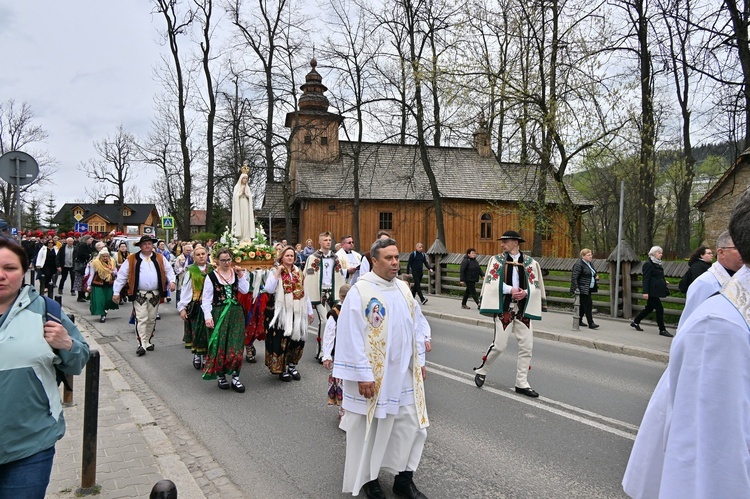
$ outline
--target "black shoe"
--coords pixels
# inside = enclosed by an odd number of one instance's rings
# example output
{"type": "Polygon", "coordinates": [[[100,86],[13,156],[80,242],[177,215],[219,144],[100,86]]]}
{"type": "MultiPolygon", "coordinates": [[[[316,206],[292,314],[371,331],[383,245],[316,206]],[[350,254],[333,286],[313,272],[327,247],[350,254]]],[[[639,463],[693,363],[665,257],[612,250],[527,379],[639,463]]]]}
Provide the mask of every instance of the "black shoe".
{"type": "Polygon", "coordinates": [[[281,381],[288,382],[292,381],[292,377],[290,373],[287,371],[280,373],[279,378],[281,381]]]}
{"type": "Polygon", "coordinates": [[[587,324],[585,322],[581,321],[579,321],[579,327],[587,327],[587,324]]]}
{"type": "Polygon", "coordinates": [[[155,346],[152,344],[151,344],[145,349],[148,351],[153,351],[155,350],[155,346]]]}
{"type": "Polygon", "coordinates": [[[245,356],[245,361],[249,363],[256,363],[257,361],[255,355],[249,355],[249,354],[245,356]]]}
{"type": "Polygon", "coordinates": [[[76,301],[79,302],[86,302],[86,299],[82,297],[78,297],[76,301]]]}
{"type": "Polygon", "coordinates": [[[593,323],[589,325],[589,329],[596,329],[600,327],[598,324],[595,324],[593,323]]]}
{"type": "Polygon", "coordinates": [[[218,387],[223,390],[228,390],[230,387],[229,383],[226,378],[225,376],[222,376],[218,378],[218,387]]]}
{"type": "Polygon", "coordinates": [[[231,386],[233,390],[239,393],[244,393],[245,391],[245,387],[240,381],[237,375],[232,377],[232,382],[231,386]]]}
{"type": "Polygon", "coordinates": [[[60,295],[62,295],[63,291],[62,287],[61,289],[60,287],[57,292],[60,295]]]}
{"type": "Polygon", "coordinates": [[[411,499],[428,499],[425,495],[419,491],[412,480],[395,480],[392,491],[399,497],[411,499]]]}
{"type": "Polygon", "coordinates": [[[76,294],[76,292],[71,290],[70,294],[72,295],[70,296],[75,296],[76,294]]]}
{"type": "Polygon", "coordinates": [[[529,387],[527,388],[523,388],[515,387],[516,394],[517,393],[522,394],[527,396],[530,397],[535,398],[539,397],[539,395],[536,391],[529,387]]]}
{"type": "Polygon", "coordinates": [[[428,298],[427,300],[426,298],[422,300],[421,303],[423,305],[424,305],[428,302],[428,298]]]}
{"type": "Polygon", "coordinates": [[[172,299],[170,298],[172,297],[167,297],[166,300],[167,303],[170,303],[172,299]]]}
{"type": "Polygon", "coordinates": [[[480,388],[482,387],[485,381],[486,377],[486,375],[476,374],[474,380],[476,385],[480,388]]]}
{"type": "Polygon", "coordinates": [[[136,351],[137,356],[142,356],[146,354],[146,350],[141,346],[139,346],[136,351]]]}
{"type": "Polygon", "coordinates": [[[106,316],[101,316],[100,320],[98,321],[101,323],[105,323],[106,321],[106,316]]]}
{"type": "Polygon", "coordinates": [[[193,363],[194,368],[199,370],[202,366],[201,358],[200,355],[194,354],[193,363]]]}
{"type": "Polygon", "coordinates": [[[160,320],[161,319],[160,314],[157,313],[156,318],[156,320],[160,320]]]}
{"type": "Polygon", "coordinates": [[[365,494],[365,497],[369,499],[385,499],[387,497],[378,480],[377,479],[371,481],[364,484],[362,488],[365,494]]]}
{"type": "Polygon", "coordinates": [[[297,381],[301,379],[301,374],[297,371],[296,366],[291,368],[291,365],[288,369],[288,372],[291,376],[293,380],[297,380],[297,381]]]}
{"type": "Polygon", "coordinates": [[[673,337],[674,335],[670,333],[666,330],[660,330],[659,335],[667,337],[673,337]]]}
{"type": "Polygon", "coordinates": [[[639,324],[635,322],[631,322],[630,325],[631,327],[635,328],[636,331],[643,331],[643,330],[639,325],[639,324]]]}

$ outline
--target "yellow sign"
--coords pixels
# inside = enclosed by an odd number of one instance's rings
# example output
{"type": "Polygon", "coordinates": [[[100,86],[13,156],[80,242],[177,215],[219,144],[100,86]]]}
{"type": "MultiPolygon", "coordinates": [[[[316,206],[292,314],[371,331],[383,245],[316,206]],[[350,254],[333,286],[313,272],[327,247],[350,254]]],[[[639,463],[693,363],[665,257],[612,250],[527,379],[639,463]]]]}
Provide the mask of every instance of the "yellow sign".
{"type": "Polygon", "coordinates": [[[83,216],[82,214],[78,213],[77,212],[74,216],[75,220],[79,222],[82,220],[83,216]]]}

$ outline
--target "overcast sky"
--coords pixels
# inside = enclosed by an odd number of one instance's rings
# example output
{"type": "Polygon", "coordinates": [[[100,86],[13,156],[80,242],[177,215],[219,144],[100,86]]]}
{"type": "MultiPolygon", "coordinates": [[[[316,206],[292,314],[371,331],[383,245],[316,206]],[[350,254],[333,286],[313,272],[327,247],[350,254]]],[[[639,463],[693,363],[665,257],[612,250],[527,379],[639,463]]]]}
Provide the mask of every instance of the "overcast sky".
{"type": "MultiPolygon", "coordinates": [[[[114,135],[119,124],[136,136],[143,136],[148,132],[153,105],[153,96],[161,90],[153,78],[153,69],[166,48],[160,45],[158,31],[160,18],[151,14],[152,4],[147,0],[107,1],[99,0],[52,1],[22,0],[0,0],[0,103],[14,98],[18,107],[25,102],[30,105],[36,117],[35,123],[43,127],[49,134],[46,144],[38,144],[59,162],[52,183],[40,188],[39,195],[53,193],[58,207],[64,203],[87,198],[83,188],[94,186],[94,182],[78,170],[80,163],[97,156],[92,143],[114,135]]],[[[140,173],[137,180],[142,197],[149,197],[152,175],[140,173]]]]}

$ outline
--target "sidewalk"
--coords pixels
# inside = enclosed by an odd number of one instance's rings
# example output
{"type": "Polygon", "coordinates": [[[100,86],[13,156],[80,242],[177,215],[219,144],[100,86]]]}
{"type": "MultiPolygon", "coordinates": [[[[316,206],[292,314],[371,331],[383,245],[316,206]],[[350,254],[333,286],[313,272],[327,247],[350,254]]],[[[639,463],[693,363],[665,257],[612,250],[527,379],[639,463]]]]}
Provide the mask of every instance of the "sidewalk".
{"type": "MultiPolygon", "coordinates": [[[[630,320],[613,318],[602,315],[594,315],[594,320],[601,327],[593,331],[584,326],[575,332],[572,327],[574,322],[571,312],[548,311],[542,314],[542,321],[532,321],[535,337],[567,343],[667,363],[669,358],[669,351],[672,339],[659,336],[657,324],[645,321],[640,324],[644,332],[637,332],[629,326],[630,320]]],[[[455,322],[492,328],[493,324],[492,318],[480,315],[475,304],[470,301],[471,310],[461,309],[461,298],[424,294],[429,302],[421,307],[425,316],[443,319],[455,322]]],[[[670,326],[669,331],[674,335],[675,329],[670,326]]]]}
{"type": "MultiPolygon", "coordinates": [[[[101,491],[94,497],[111,498],[122,498],[147,497],[156,482],[165,478],[173,481],[177,486],[180,499],[206,498],[193,476],[176,452],[169,439],[138,396],[120,373],[106,352],[97,342],[98,333],[85,321],[78,319],[77,325],[92,350],[96,349],[100,355],[100,373],[96,481],[101,491]]],[[[52,499],[67,499],[77,497],[76,492],[81,484],[85,370],[83,374],[75,377],[73,406],[63,408],[66,425],[66,435],[57,443],[51,478],[46,497],[52,499]]]]}

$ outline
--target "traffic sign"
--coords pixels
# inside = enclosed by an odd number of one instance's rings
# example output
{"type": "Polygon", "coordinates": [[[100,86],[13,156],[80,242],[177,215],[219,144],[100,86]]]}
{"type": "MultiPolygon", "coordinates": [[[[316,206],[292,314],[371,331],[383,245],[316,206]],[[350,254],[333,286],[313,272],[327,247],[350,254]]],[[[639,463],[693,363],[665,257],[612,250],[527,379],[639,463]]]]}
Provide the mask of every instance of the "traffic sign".
{"type": "Polygon", "coordinates": [[[10,228],[10,234],[14,236],[17,236],[18,234],[18,229],[14,227],[10,228]]]}
{"type": "Polygon", "coordinates": [[[89,227],[88,223],[76,222],[74,225],[74,231],[79,232],[85,232],[89,231],[89,227]]]}
{"type": "Polygon", "coordinates": [[[170,216],[163,216],[161,219],[162,228],[166,230],[170,230],[174,229],[174,217],[170,216]]]}

